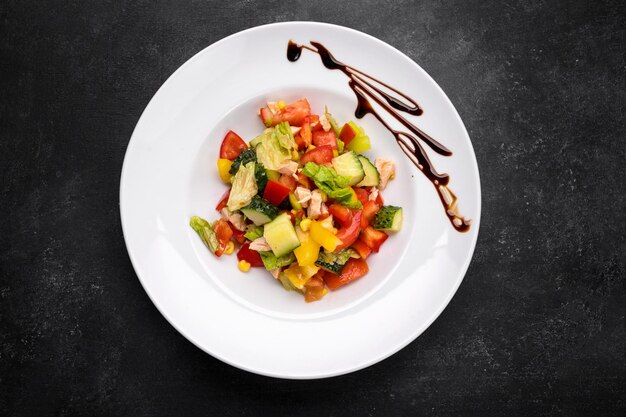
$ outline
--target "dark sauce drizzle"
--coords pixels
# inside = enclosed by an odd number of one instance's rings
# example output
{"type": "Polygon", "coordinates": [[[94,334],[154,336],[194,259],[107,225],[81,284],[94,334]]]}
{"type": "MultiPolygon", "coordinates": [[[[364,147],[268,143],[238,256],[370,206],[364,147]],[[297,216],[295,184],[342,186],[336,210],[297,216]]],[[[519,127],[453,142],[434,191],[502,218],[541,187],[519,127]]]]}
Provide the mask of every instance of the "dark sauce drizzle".
{"type": "Polygon", "coordinates": [[[465,218],[459,214],[457,206],[457,196],[447,187],[451,176],[439,173],[433,166],[424,148],[418,140],[418,137],[435,152],[445,156],[451,156],[452,152],[443,145],[402,116],[398,111],[418,116],[424,113],[418,103],[403,93],[365,73],[339,61],[321,44],[311,41],[312,48],[306,45],[299,45],[290,40],[287,49],[287,57],[289,61],[294,62],[298,60],[301,55],[303,48],[319,55],[325,68],[342,71],[349,79],[349,85],[357,97],[357,107],[354,114],[359,119],[370,113],[386,128],[393,134],[399,146],[415,166],[426,176],[436,189],[448,218],[455,229],[460,232],[468,232],[472,221],[465,218]],[[368,98],[374,101],[410,131],[408,132],[394,130],[372,106],[368,98]]]}

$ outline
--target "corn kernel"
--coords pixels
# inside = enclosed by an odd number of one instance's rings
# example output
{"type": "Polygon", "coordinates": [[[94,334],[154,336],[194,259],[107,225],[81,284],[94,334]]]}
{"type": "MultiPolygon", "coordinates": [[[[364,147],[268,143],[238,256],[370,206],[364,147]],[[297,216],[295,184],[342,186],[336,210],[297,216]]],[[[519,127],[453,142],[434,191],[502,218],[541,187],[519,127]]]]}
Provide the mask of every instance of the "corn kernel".
{"type": "Polygon", "coordinates": [[[328,197],[326,193],[323,191],[318,189],[319,192],[321,196],[322,201],[325,202],[326,202],[328,197]]]}
{"type": "Polygon", "coordinates": [[[244,260],[240,260],[238,263],[238,267],[240,271],[244,272],[248,272],[250,270],[251,266],[252,265],[248,262],[244,260]]]}
{"type": "Polygon", "coordinates": [[[307,218],[304,218],[300,223],[300,229],[301,227],[302,231],[307,232],[309,229],[311,224],[311,220],[307,218]]]}
{"type": "Polygon", "coordinates": [[[316,148],[316,146],[311,144],[311,145],[308,146],[307,151],[308,151],[312,150],[316,148]]]}
{"type": "Polygon", "coordinates": [[[278,106],[281,110],[285,108],[286,106],[285,102],[281,100],[278,102],[278,106]]]}
{"type": "Polygon", "coordinates": [[[334,157],[338,157],[339,155],[338,150],[334,149],[333,152],[334,157]]]}
{"type": "Polygon", "coordinates": [[[297,161],[300,159],[300,156],[296,149],[292,150],[292,160],[297,161]]]}
{"type": "Polygon", "coordinates": [[[229,241],[224,251],[225,254],[228,255],[232,254],[234,251],[234,243],[231,241],[229,241]]]}

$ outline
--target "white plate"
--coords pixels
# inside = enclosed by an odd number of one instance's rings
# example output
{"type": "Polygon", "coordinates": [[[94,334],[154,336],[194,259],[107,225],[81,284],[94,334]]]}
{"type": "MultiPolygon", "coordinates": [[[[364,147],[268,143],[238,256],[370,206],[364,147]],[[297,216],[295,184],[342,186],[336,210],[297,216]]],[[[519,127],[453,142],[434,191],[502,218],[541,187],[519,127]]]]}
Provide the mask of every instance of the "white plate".
{"type": "Polygon", "coordinates": [[[339,26],[309,22],[293,22],[263,26],[237,33],[208,47],[190,59],[167,80],[148,105],[138,123],[129,144],[122,172],[120,194],[121,221],[129,254],[140,281],[157,308],[178,331],[203,350],[221,360],[245,370],[271,376],[302,379],[341,375],[373,364],[401,349],[423,332],[445,308],[461,282],[469,264],[476,242],[480,217],[480,187],[477,165],[468,134],[450,101],[428,74],[402,53],[369,35],[339,26]],[[451,187],[459,197],[462,213],[474,221],[469,233],[456,233],[446,218],[434,188],[402,153],[391,135],[370,114],[359,121],[371,138],[373,147],[368,155],[393,157],[397,165],[397,177],[384,192],[386,202],[404,206],[405,222],[402,232],[389,238],[379,253],[368,258],[370,273],[362,279],[326,296],[321,302],[306,304],[300,295],[287,292],[261,267],[246,274],[238,272],[235,256],[217,258],[208,252],[188,225],[191,214],[215,220],[219,214],[213,210],[225,187],[219,180],[216,169],[220,141],[230,128],[249,141],[263,129],[255,111],[267,100],[308,98],[315,112],[322,112],[325,103],[340,122],[353,119],[356,101],[342,72],[325,70],[318,56],[304,51],[299,61],[292,63],[285,58],[288,39],[304,44],[313,39],[325,45],[339,59],[371,74],[415,98],[426,112],[412,121],[453,150],[453,157],[442,157],[429,153],[439,171],[451,173],[451,187]]]}

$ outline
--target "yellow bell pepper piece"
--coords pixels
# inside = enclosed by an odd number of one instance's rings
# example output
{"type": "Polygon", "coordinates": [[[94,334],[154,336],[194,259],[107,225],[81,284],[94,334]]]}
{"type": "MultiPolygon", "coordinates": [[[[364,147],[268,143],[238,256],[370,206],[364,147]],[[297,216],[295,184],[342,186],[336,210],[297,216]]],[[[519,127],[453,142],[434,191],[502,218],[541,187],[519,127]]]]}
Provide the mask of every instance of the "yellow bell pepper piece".
{"type": "Polygon", "coordinates": [[[319,244],[311,239],[310,239],[294,250],[295,255],[299,265],[304,266],[314,265],[319,256],[320,246],[319,244]]]}
{"type": "Polygon", "coordinates": [[[294,250],[294,254],[296,257],[299,266],[303,267],[306,266],[314,265],[319,255],[320,245],[316,242],[311,239],[309,233],[304,232],[301,228],[297,228],[296,231],[301,244],[299,247],[294,250]]]}
{"type": "Polygon", "coordinates": [[[334,251],[338,245],[342,243],[340,239],[335,236],[332,232],[325,228],[321,223],[316,221],[312,221],[310,227],[310,237],[316,242],[329,251],[334,251]]]}
{"type": "Polygon", "coordinates": [[[313,265],[309,265],[307,266],[301,267],[303,277],[305,277],[307,281],[312,277],[319,271],[320,267],[313,265]]]}
{"type": "Polygon", "coordinates": [[[294,263],[288,268],[284,272],[287,277],[292,284],[298,289],[303,289],[307,281],[314,275],[319,271],[319,267],[311,265],[302,267],[294,263]]]}
{"type": "Polygon", "coordinates": [[[232,161],[225,159],[220,158],[219,160],[218,158],[217,164],[219,175],[223,182],[227,184],[230,184],[230,174],[229,172],[232,165],[232,161]]]}
{"type": "Polygon", "coordinates": [[[280,100],[277,104],[280,110],[284,109],[286,107],[286,103],[282,100],[280,100]]]}
{"type": "Polygon", "coordinates": [[[304,218],[300,223],[300,227],[303,232],[308,232],[311,224],[311,219],[307,218],[304,218]]]}

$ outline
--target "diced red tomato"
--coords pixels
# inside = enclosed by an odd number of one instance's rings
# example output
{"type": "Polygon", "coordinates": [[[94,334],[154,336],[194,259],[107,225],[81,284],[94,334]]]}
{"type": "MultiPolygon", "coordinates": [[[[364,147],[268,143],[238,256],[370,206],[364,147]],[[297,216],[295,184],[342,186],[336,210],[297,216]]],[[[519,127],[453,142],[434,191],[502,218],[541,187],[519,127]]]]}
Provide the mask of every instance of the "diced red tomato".
{"type": "Polygon", "coordinates": [[[313,162],[320,165],[325,164],[330,162],[334,156],[332,146],[326,145],[317,147],[304,153],[300,159],[301,164],[304,165],[308,162],[313,162]]]}
{"type": "Polygon", "coordinates": [[[343,144],[348,145],[356,135],[356,133],[352,127],[347,123],[346,123],[341,130],[340,135],[340,139],[345,143],[343,144]]]}
{"type": "Polygon", "coordinates": [[[351,223],[352,217],[352,212],[346,207],[339,204],[333,203],[328,208],[329,211],[334,217],[342,226],[346,226],[351,223]]]}
{"type": "Polygon", "coordinates": [[[320,300],[324,295],[325,284],[323,278],[325,271],[321,270],[309,279],[305,285],[305,289],[304,296],[306,302],[312,302],[320,300]]]}
{"type": "Polygon", "coordinates": [[[361,229],[361,218],[362,214],[361,210],[354,210],[351,215],[350,224],[344,224],[337,232],[336,237],[340,239],[343,242],[335,248],[336,251],[346,248],[353,244],[359,236],[361,229]]]}
{"type": "Polygon", "coordinates": [[[357,239],[352,245],[352,249],[353,247],[364,260],[368,257],[371,252],[371,250],[361,239],[357,239]]]}
{"type": "Polygon", "coordinates": [[[385,232],[374,229],[371,225],[363,229],[360,235],[360,238],[372,251],[377,252],[379,251],[380,247],[385,241],[389,237],[385,232]]]}
{"type": "Polygon", "coordinates": [[[262,108],[260,114],[262,120],[266,126],[270,127],[282,122],[288,122],[292,126],[301,126],[305,118],[311,114],[310,105],[306,99],[302,99],[287,105],[275,114],[269,113],[269,118],[262,108]]]}
{"type": "Polygon", "coordinates": [[[232,231],[228,224],[228,222],[223,219],[219,219],[214,225],[213,228],[216,234],[218,241],[219,245],[217,250],[215,253],[216,256],[221,256],[226,248],[227,245],[233,235],[232,231]]]}
{"type": "Polygon", "coordinates": [[[263,194],[263,198],[270,202],[270,203],[274,205],[278,205],[289,195],[290,189],[284,185],[277,181],[270,179],[268,182],[263,194]]]}
{"type": "Polygon", "coordinates": [[[232,223],[228,222],[229,227],[230,227],[233,234],[232,236],[237,242],[241,244],[245,242],[245,232],[236,229],[232,223]]]}
{"type": "Polygon", "coordinates": [[[260,256],[258,252],[250,249],[249,247],[249,243],[244,243],[237,253],[237,260],[244,260],[248,262],[253,267],[263,267],[264,265],[260,256]]]}
{"type": "Polygon", "coordinates": [[[219,203],[217,204],[216,209],[217,211],[221,211],[224,207],[226,207],[229,197],[231,189],[229,188],[222,196],[220,199],[219,203]]]}
{"type": "Polygon", "coordinates": [[[369,195],[368,193],[365,189],[357,187],[353,189],[354,190],[356,194],[358,199],[362,204],[363,206],[368,200],[369,195]]]}
{"type": "Polygon", "coordinates": [[[272,121],[273,115],[271,111],[266,107],[264,107],[259,110],[259,116],[261,120],[267,127],[271,127],[272,125],[272,121]]]}
{"type": "Polygon", "coordinates": [[[361,220],[361,228],[365,228],[369,225],[376,214],[380,210],[380,206],[374,201],[367,200],[363,205],[363,214],[361,220]]]}
{"type": "Polygon", "coordinates": [[[344,267],[340,275],[327,272],[324,275],[324,280],[329,289],[334,290],[338,289],[340,287],[356,280],[367,274],[369,270],[368,266],[365,260],[361,258],[358,259],[350,258],[344,267]]]}
{"type": "Polygon", "coordinates": [[[323,130],[317,130],[312,133],[312,141],[315,146],[319,146],[330,145],[333,149],[337,149],[337,143],[335,131],[331,130],[327,132],[323,130]]]}
{"type": "Polygon", "coordinates": [[[225,136],[222,142],[220,149],[220,158],[226,159],[233,160],[244,150],[248,148],[248,146],[236,133],[231,130],[225,136]]]}
{"type": "Polygon", "coordinates": [[[302,148],[305,148],[309,146],[312,142],[312,134],[310,124],[310,117],[306,117],[303,122],[302,127],[299,133],[303,142],[305,146],[302,148]]]}

